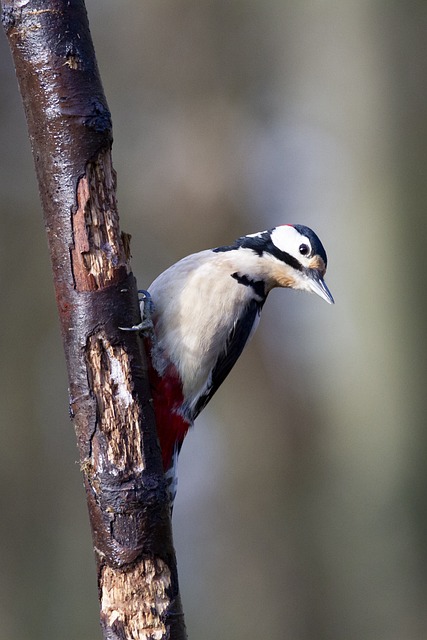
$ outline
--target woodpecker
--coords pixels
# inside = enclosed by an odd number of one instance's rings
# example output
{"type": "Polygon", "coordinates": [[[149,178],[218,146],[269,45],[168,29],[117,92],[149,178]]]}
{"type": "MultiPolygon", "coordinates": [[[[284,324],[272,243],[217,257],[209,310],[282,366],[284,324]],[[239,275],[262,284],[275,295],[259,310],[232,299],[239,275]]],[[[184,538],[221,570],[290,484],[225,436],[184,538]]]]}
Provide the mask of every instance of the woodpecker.
{"type": "Polygon", "coordinates": [[[333,298],[323,279],[326,271],[327,257],[323,246],[317,235],[308,227],[297,224],[284,224],[268,230],[240,237],[231,244],[189,255],[170,267],[155,279],[141,303],[143,322],[140,326],[147,326],[147,314],[151,330],[144,332],[146,347],[150,355],[149,376],[164,470],[168,483],[172,503],[176,492],[176,468],[178,455],[188,430],[198,415],[210,400],[231,370],[257,326],[267,296],[274,287],[290,288],[316,293],[329,303],[334,303],[333,298]]]}

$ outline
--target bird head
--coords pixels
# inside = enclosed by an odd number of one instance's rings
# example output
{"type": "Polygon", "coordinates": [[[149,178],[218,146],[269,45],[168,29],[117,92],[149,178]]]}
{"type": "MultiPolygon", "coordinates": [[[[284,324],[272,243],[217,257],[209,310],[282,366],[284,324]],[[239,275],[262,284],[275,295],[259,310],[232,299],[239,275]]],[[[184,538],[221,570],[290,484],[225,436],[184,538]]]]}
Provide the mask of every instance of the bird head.
{"type": "Polygon", "coordinates": [[[278,260],[284,262],[287,267],[291,266],[291,271],[285,267],[284,283],[280,282],[282,278],[279,268],[277,272],[277,278],[278,286],[289,286],[295,289],[305,290],[315,293],[331,304],[335,303],[333,297],[324,281],[327,265],[327,256],[324,248],[318,236],[308,227],[301,225],[291,225],[287,224],[276,227],[270,231],[270,237],[273,247],[278,249],[275,253],[278,260]],[[286,283],[289,278],[289,284],[286,283]]]}
{"type": "Polygon", "coordinates": [[[327,258],[325,250],[318,236],[308,227],[297,224],[284,224],[271,229],[239,238],[233,246],[216,249],[216,251],[239,250],[250,250],[251,255],[256,255],[260,260],[252,264],[252,268],[256,269],[257,273],[253,273],[254,277],[261,276],[266,286],[266,293],[274,287],[284,287],[312,292],[317,294],[330,304],[334,303],[333,297],[324,281],[327,265],[327,258]]]}

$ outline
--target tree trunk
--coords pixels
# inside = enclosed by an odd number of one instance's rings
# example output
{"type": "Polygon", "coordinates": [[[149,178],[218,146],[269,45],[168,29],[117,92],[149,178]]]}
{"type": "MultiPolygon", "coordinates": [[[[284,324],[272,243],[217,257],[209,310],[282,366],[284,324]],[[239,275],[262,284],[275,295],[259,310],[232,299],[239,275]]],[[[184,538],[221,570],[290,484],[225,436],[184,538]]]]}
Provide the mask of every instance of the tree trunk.
{"type": "Polygon", "coordinates": [[[70,409],[76,433],[85,485],[97,565],[102,630],[105,639],[185,639],[186,635],[179,594],[175,555],[173,547],[168,496],[166,491],[149,392],[145,355],[140,337],[136,333],[119,330],[139,322],[136,282],[129,265],[129,237],[120,232],[115,193],[116,178],[111,159],[112,132],[110,115],[100,81],[83,0],[3,0],[2,20],[11,48],[26,114],[47,232],[70,386],[70,409]]]}

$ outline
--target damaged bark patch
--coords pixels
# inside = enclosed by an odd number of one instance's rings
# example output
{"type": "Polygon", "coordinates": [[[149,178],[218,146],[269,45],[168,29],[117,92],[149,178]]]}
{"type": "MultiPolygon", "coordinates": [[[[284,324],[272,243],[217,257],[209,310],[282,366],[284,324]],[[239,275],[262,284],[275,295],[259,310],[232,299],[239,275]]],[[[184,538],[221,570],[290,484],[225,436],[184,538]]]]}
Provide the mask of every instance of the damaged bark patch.
{"type": "MultiPolygon", "coordinates": [[[[84,0],[2,0],[0,13],[10,46],[23,101],[42,202],[69,378],[71,416],[74,423],[84,480],[97,566],[98,594],[102,602],[102,636],[104,640],[148,639],[181,640],[186,639],[172,538],[168,495],[156,435],[154,412],[150,404],[149,383],[143,343],[135,332],[120,332],[119,327],[128,327],[140,321],[136,282],[130,270],[129,236],[120,233],[115,190],[116,177],[111,162],[112,131],[110,114],[99,76],[84,0]]],[[[67,591],[65,570],[62,590],[67,591]]]]}
{"type": "Polygon", "coordinates": [[[115,172],[112,166],[110,149],[100,153],[95,160],[87,164],[85,175],[79,179],[77,187],[77,207],[72,217],[74,245],[71,251],[72,267],[75,285],[77,291],[93,291],[118,282],[128,273],[128,258],[118,224],[117,205],[115,194],[116,180],[115,172]]]}
{"type": "Polygon", "coordinates": [[[101,574],[101,623],[104,628],[111,629],[115,635],[111,637],[127,640],[160,640],[166,637],[165,617],[170,603],[171,574],[167,565],[159,558],[154,559],[146,558],[125,570],[119,570],[104,565],[101,574]]]}
{"type": "Polygon", "coordinates": [[[91,459],[93,471],[97,473],[103,473],[106,459],[110,466],[109,471],[113,473],[131,469],[135,472],[141,472],[144,468],[141,438],[141,419],[139,403],[133,400],[132,375],[128,353],[120,346],[111,345],[103,333],[88,337],[87,358],[92,391],[95,397],[97,406],[97,431],[92,440],[92,452],[91,459]]]}

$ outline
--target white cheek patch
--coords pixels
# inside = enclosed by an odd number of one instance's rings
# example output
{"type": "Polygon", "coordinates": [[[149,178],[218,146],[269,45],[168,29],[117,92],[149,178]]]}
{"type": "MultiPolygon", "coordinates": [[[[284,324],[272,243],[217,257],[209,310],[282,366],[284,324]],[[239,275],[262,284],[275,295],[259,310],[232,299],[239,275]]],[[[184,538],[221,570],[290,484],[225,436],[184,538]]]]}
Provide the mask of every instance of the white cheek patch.
{"type": "Polygon", "coordinates": [[[305,257],[300,254],[299,250],[300,244],[305,244],[309,247],[308,255],[311,255],[311,244],[307,237],[300,234],[295,228],[290,225],[282,225],[275,228],[271,233],[271,239],[273,243],[278,249],[287,253],[298,259],[299,261],[303,261],[305,257]]]}

